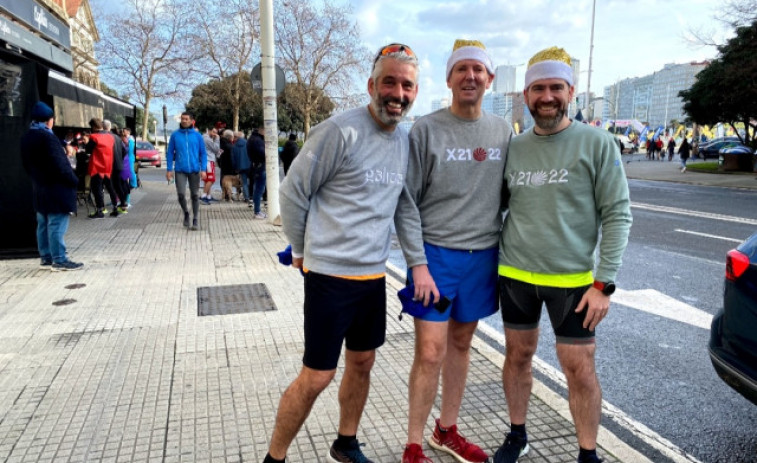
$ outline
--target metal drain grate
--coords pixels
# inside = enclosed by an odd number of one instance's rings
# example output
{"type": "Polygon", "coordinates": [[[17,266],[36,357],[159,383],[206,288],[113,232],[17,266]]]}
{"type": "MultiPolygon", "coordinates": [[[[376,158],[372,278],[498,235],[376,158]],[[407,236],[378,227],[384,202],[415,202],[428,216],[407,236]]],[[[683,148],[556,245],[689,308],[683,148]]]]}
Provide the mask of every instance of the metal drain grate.
{"type": "Polygon", "coordinates": [[[275,304],[265,284],[257,283],[255,284],[233,285],[209,287],[199,287],[197,291],[198,301],[198,316],[237,314],[277,310],[275,304]]]}

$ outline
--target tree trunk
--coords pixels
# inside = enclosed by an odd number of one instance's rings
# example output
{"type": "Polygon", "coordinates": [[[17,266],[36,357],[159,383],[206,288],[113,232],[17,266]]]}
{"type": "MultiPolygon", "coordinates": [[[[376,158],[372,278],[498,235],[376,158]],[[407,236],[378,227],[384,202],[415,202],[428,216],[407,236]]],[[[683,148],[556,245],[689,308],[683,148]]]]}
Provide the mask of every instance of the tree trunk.
{"type": "MultiPolygon", "coordinates": [[[[142,133],[141,138],[144,140],[148,140],[147,135],[148,131],[149,117],[150,99],[148,97],[145,102],[143,114],[142,129],[142,133]]],[[[157,142],[157,132],[155,135],[157,142]]]]}

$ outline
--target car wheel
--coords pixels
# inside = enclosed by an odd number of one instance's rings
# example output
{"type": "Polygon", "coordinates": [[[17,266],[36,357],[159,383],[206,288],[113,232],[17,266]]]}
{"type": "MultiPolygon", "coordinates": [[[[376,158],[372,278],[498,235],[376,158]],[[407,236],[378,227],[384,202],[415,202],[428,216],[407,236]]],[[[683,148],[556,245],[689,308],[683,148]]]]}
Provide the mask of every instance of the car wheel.
{"type": "Polygon", "coordinates": [[[161,168],[162,164],[159,162],[156,166],[156,168],[161,168]]]}

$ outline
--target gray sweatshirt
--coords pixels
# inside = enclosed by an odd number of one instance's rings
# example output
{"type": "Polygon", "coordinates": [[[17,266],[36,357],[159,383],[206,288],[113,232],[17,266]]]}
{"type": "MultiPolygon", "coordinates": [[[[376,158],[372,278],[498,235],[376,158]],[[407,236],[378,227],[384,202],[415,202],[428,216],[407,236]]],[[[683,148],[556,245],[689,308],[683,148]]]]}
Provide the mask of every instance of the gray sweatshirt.
{"type": "Polygon", "coordinates": [[[480,250],[497,246],[501,224],[501,197],[505,162],[512,133],[511,125],[501,117],[486,113],[476,120],[462,119],[452,114],[447,107],[420,118],[410,131],[410,153],[407,176],[395,219],[397,233],[408,267],[427,263],[423,246],[424,242],[451,249],[480,250]]]}
{"type": "Polygon", "coordinates": [[[293,253],[304,255],[304,266],[315,272],[331,275],[361,276],[384,273],[389,252],[392,220],[403,185],[407,167],[408,145],[406,132],[399,128],[390,133],[381,130],[366,107],[360,107],[334,116],[313,128],[306,142],[292,164],[280,188],[281,210],[284,231],[291,244],[293,253]]]}

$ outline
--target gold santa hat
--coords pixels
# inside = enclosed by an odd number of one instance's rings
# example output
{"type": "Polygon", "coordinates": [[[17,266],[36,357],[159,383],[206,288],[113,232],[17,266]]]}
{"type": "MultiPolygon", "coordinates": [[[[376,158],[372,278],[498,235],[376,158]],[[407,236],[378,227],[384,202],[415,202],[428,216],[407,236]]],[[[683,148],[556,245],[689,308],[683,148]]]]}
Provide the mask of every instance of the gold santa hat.
{"type": "Polygon", "coordinates": [[[525,88],[528,89],[533,82],[543,79],[557,78],[565,80],[571,87],[573,84],[573,70],[571,67],[571,60],[570,56],[564,49],[556,47],[551,47],[538,52],[529,60],[525,78],[525,88]]]}

